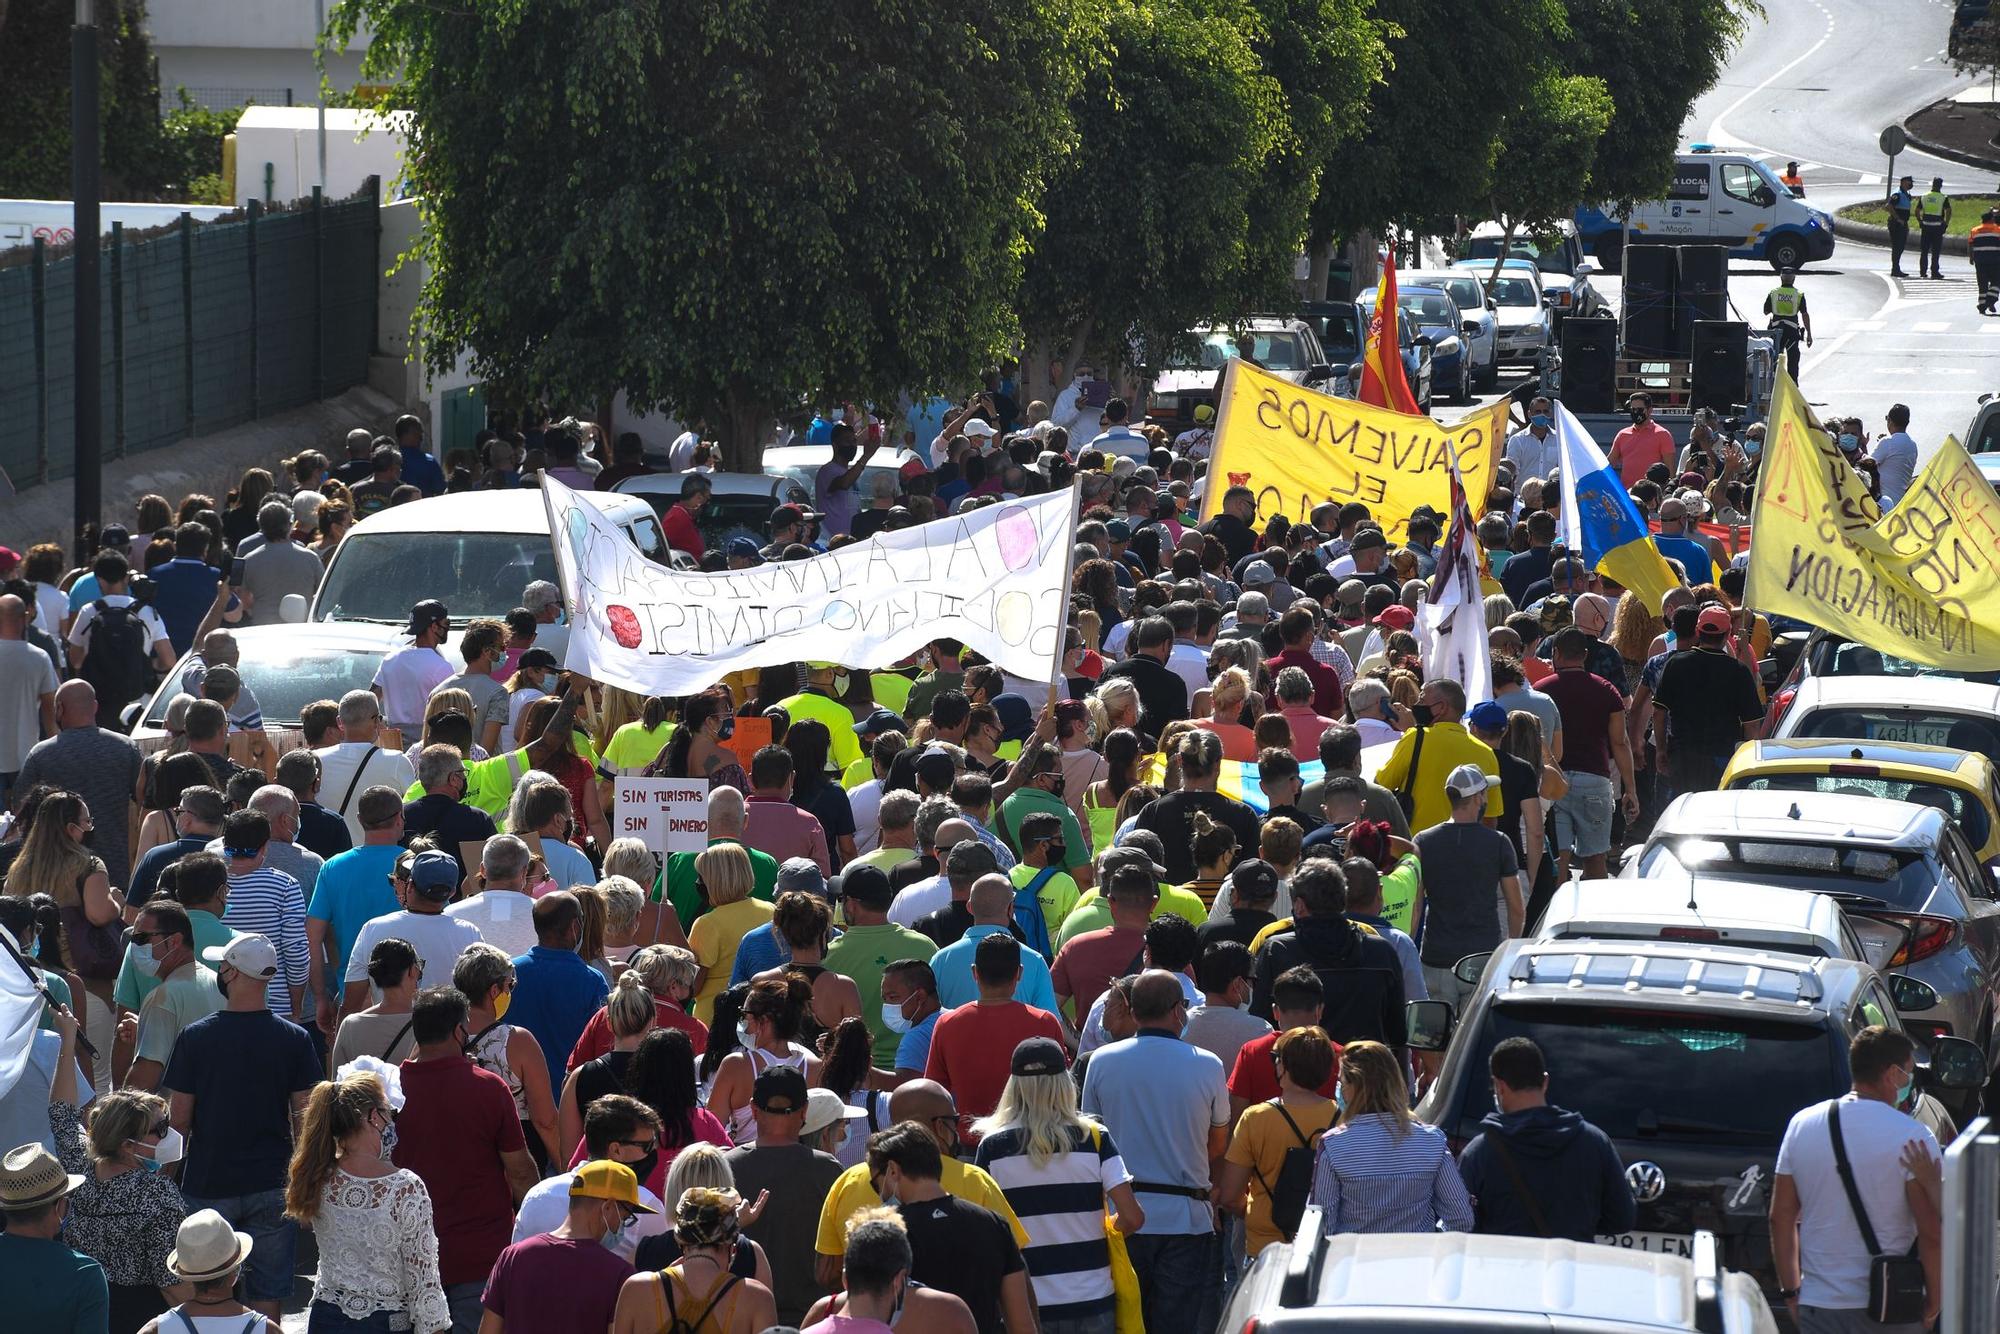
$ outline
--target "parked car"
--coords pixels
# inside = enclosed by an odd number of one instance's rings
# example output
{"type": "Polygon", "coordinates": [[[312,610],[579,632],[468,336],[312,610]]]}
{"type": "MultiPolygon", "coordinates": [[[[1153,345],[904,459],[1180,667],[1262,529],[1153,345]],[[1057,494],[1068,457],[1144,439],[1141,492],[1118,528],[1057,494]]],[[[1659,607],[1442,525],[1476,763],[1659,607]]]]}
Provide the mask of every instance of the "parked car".
{"type": "Polygon", "coordinates": [[[1737,749],[1718,783],[1722,790],[1817,792],[1840,792],[1936,806],[1950,813],[1979,857],[1988,866],[2000,865],[2000,772],[1984,754],[1937,746],[1845,739],[1799,740],[1746,741],[1737,749]]]}
{"type": "Polygon", "coordinates": [[[1943,677],[1925,678],[1921,689],[1912,689],[1908,678],[1885,676],[1840,675],[1809,677],[1799,685],[1772,734],[1773,738],[1836,738],[1895,744],[1914,744],[1975,751],[2000,764],[2000,685],[1943,677]]]}
{"type": "MultiPolygon", "coordinates": [[[[1415,1114],[1460,1145],[1481,1132],[1481,1119],[1494,1109],[1487,1063],[1496,1044],[1513,1036],[1535,1040],[1547,1056],[1551,1099],[1606,1132],[1624,1162],[1639,1211],[1634,1232],[1598,1240],[1628,1252],[1694,1258],[1697,1229],[1713,1229],[1727,1267],[1754,1275],[1767,1294],[1776,1292],[1767,1215],[1770,1182],[1783,1133],[1797,1110],[1848,1091],[1847,1050],[1855,1033],[1872,1024],[1901,1027],[1887,983],[1872,967],[1855,961],[1671,942],[1508,941],[1487,962],[1462,1019],[1441,1001],[1410,1004],[1411,1046],[1423,1050],[1449,1050],[1415,1114]]],[[[1918,1033],[1920,1085],[1963,1095],[1985,1076],[1984,1053],[1963,1039],[1918,1033]]]]}
{"type": "MultiPolygon", "coordinates": [[[[810,512],[813,506],[811,482],[802,485],[789,476],[760,473],[707,473],[712,486],[709,503],[696,515],[696,527],[707,550],[718,550],[731,538],[748,535],[761,547],[769,542],[769,522],[773,510],[788,503],[810,512]]],[[[654,473],[624,479],[615,486],[615,493],[644,501],[656,515],[662,515],[680,497],[682,474],[654,473]]]]}
{"type": "Polygon", "coordinates": [[[1459,308],[1462,321],[1461,334],[1468,343],[1474,383],[1482,390],[1491,390],[1497,382],[1499,368],[1498,321],[1492,300],[1487,296],[1484,280],[1471,269],[1399,271],[1399,283],[1408,286],[1434,287],[1444,290],[1459,308]]]}
{"type": "Polygon", "coordinates": [[[1504,260],[1498,277],[1492,276],[1492,260],[1460,260],[1454,267],[1474,271],[1486,281],[1498,321],[1498,353],[1501,364],[1527,366],[1539,377],[1554,345],[1552,316],[1545,302],[1541,276],[1530,260],[1504,260]]]}
{"type": "Polygon", "coordinates": [[[1814,676],[1897,677],[1896,681],[1881,683],[1879,688],[1910,695],[1910,678],[1962,679],[2000,685],[2000,672],[1963,673],[1906,660],[1849,639],[1837,633],[1815,628],[1806,633],[1803,645],[1787,659],[1781,654],[1788,641],[1796,641],[1796,634],[1781,634],[1773,644],[1773,657],[1759,667],[1766,668],[1766,683],[1772,693],[1764,727],[1765,735],[1774,737],[1785,714],[1790,710],[1800,684],[1814,676]],[[1770,668],[1782,668],[1773,674],[1770,668]]]}
{"type": "MultiPolygon", "coordinates": [[[[1600,270],[1596,262],[1586,256],[1572,221],[1562,220],[1548,233],[1536,235],[1517,230],[1508,243],[1507,257],[1530,260],[1542,275],[1546,295],[1559,329],[1562,318],[1572,314],[1587,318],[1612,314],[1609,302],[1589,281],[1600,270]]],[[[1480,223],[1466,244],[1465,258],[1486,260],[1489,272],[1492,259],[1499,255],[1505,229],[1497,222],[1480,223]]]]}
{"type": "MultiPolygon", "coordinates": [[[[762,472],[775,477],[788,478],[802,488],[809,499],[813,496],[819,470],[832,461],[831,445],[789,445],[766,448],[761,459],[762,472]]],[[[929,460],[912,451],[890,447],[887,443],[865,463],[856,493],[865,498],[875,477],[883,473],[896,475],[905,463],[918,460],[928,469],[929,460]]],[[[917,441],[919,450],[928,450],[931,440],[926,439],[917,441]]]]}
{"type": "MultiPolygon", "coordinates": [[[[411,605],[423,598],[441,599],[452,614],[455,642],[465,623],[475,617],[501,618],[519,604],[525,585],[538,580],[556,581],[557,573],[544,496],[536,488],[449,494],[392,507],[354,524],[335,552],[309,609],[286,598],[287,618],[327,622],[365,621],[401,627],[407,624],[411,605]]],[[[656,516],[643,500],[594,491],[590,497],[649,558],[664,562],[668,553],[656,516]]]]}
{"type": "MultiPolygon", "coordinates": [[[[382,658],[407,642],[399,627],[344,620],[327,624],[253,626],[231,630],[241,657],[236,669],[259,703],[265,730],[280,754],[303,744],[300,716],[305,705],[321,700],[339,700],[347,691],[369,688],[382,658]]],[[[190,658],[183,657],[144,704],[131,731],[131,739],[144,752],[163,748],[171,738],[164,725],[168,703],[182,692],[190,658]]]]}
{"type": "MultiPolygon", "coordinates": [[[[1447,400],[1465,402],[1471,399],[1472,374],[1466,332],[1467,322],[1450,296],[1440,287],[1411,285],[1398,289],[1399,323],[1411,326],[1420,337],[1431,339],[1432,379],[1434,392],[1441,386],[1447,400]]],[[[1371,287],[1357,299],[1365,311],[1372,313],[1379,290],[1371,287]]]]}
{"type": "Polygon", "coordinates": [[[1288,316],[1257,316],[1243,320],[1239,326],[1189,330],[1167,354],[1153,380],[1146,416],[1174,433],[1193,427],[1196,406],[1214,405],[1223,370],[1232,357],[1245,356],[1261,369],[1291,383],[1322,389],[1333,377],[1333,371],[1312,324],[1303,318],[1288,316]]]}
{"type": "Polygon", "coordinates": [[[1657,878],[1580,880],[1560,885],[1551,897],[1535,933],[1539,940],[1651,940],[1722,946],[1857,960],[1886,971],[1889,958],[1908,939],[1905,929],[1864,917],[1849,918],[1836,896],[1689,875],[1674,877],[1663,875],[1657,878]]]}
{"type": "Polygon", "coordinates": [[[1975,1042],[1994,1062],[1994,1001],[2000,978],[2000,874],[1985,869],[1949,814],[1933,807],[1852,795],[1746,791],[1688,793],[1669,804],[1626,872],[1634,877],[1678,879],[1689,872],[1709,879],[1834,894],[1851,916],[1875,918],[1907,928],[1910,940],[1890,957],[1886,965],[1930,986],[1938,999],[1920,1012],[1904,1011],[1905,1026],[1920,1037],[1955,1035],[1975,1042]]]}
{"type": "Polygon", "coordinates": [[[1664,1334],[1667,1330],[1711,1334],[1769,1334],[1777,1329],[1769,1306],[1751,1275],[1723,1270],[1717,1237],[1705,1231],[1694,1234],[1690,1258],[1667,1257],[1567,1241],[1458,1233],[1328,1234],[1321,1209],[1308,1207],[1293,1241],[1267,1246],[1235,1287],[1218,1328],[1219,1333],[1350,1331],[1403,1334],[1495,1334],[1548,1330],[1617,1334],[1664,1334]]]}

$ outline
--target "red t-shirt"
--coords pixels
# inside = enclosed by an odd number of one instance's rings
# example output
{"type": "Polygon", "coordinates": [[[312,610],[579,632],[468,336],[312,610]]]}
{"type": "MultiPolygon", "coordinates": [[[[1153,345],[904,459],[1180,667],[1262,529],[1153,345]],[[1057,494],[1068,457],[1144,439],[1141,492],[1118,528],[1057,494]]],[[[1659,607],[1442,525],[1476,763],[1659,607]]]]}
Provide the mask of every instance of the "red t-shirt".
{"type": "Polygon", "coordinates": [[[405,1059],[400,1068],[406,1103],[396,1117],[397,1143],[392,1153],[395,1164],[420,1176],[430,1194],[438,1243],[440,1279],[444,1285],[484,1280],[511,1239],[514,1207],[500,1155],[526,1148],[520,1122],[507,1082],[460,1055],[436,1060],[405,1059]]]}
{"type": "Polygon", "coordinates": [[[694,517],[678,500],[661,516],[660,527],[669,547],[675,550],[685,551],[699,560],[705,553],[705,544],[700,534],[694,517]]]}
{"type": "Polygon", "coordinates": [[[938,1016],[931,1038],[925,1076],[942,1084],[954,1094],[963,1133],[973,1118],[986,1115],[995,1108],[1010,1075],[1011,1058],[1018,1044],[1029,1037],[1044,1036],[1062,1042],[1061,1024],[1049,1012],[1015,1001],[985,1006],[975,1000],[938,1016]]]}
{"type": "Polygon", "coordinates": [[[1616,433],[1611,453],[1617,464],[1622,484],[1627,488],[1644,479],[1649,468],[1656,463],[1662,463],[1671,469],[1676,461],[1678,450],[1671,432],[1651,420],[1629,426],[1616,433]]]}
{"type": "MultiPolygon", "coordinates": [[[[1275,1031],[1252,1040],[1240,1049],[1227,1081],[1228,1093],[1251,1103],[1266,1102],[1279,1096],[1281,1092],[1276,1071],[1274,1048],[1281,1034],[1275,1031]]],[[[1335,1058],[1330,1074],[1318,1091],[1324,1097],[1335,1098],[1339,1075],[1341,1046],[1337,1042],[1333,1046],[1335,1058]]]]}
{"type": "MultiPolygon", "coordinates": [[[[1344,693],[1338,673],[1312,656],[1310,649],[1298,650],[1287,648],[1265,662],[1272,682],[1286,666],[1297,666],[1307,674],[1315,687],[1310,706],[1316,713],[1329,717],[1338,717],[1343,705],[1344,693]]],[[[1275,686],[1267,698],[1267,705],[1276,707],[1275,686]]]]}
{"type": "Polygon", "coordinates": [[[555,1237],[549,1234],[536,1234],[504,1249],[484,1288],[481,1305],[517,1330],[556,1329],[596,1330],[609,1328],[622,1282],[634,1272],[633,1265],[596,1241],[555,1237]]]}
{"type": "Polygon", "coordinates": [[[1603,678],[1581,668],[1559,670],[1537,687],[1557,702],[1564,736],[1562,768],[1609,778],[1611,759],[1609,730],[1614,717],[1622,712],[1626,703],[1617,688],[1603,678]]]}
{"type": "Polygon", "coordinates": [[[1074,998],[1076,1019],[1080,1022],[1113,979],[1134,971],[1134,960],[1142,954],[1145,944],[1143,930],[1113,926],[1082,933],[1075,936],[1061,948],[1051,969],[1054,989],[1059,998],[1074,998]]]}
{"type": "MultiPolygon", "coordinates": [[[[601,1007],[589,1020],[567,1060],[567,1071],[574,1071],[579,1065],[611,1051],[613,1042],[606,1011],[601,1007]]],[[[705,1051],[707,1042],[707,1026],[670,1001],[656,998],[656,1025],[660,1028],[676,1028],[688,1034],[697,1058],[705,1051]]]]}

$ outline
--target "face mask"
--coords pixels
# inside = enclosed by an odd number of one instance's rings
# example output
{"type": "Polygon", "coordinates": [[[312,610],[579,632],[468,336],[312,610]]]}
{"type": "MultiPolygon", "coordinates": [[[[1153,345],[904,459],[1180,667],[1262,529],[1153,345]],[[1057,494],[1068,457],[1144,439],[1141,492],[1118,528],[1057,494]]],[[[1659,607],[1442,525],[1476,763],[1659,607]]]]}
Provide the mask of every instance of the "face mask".
{"type": "Polygon", "coordinates": [[[1338,1111],[1343,1114],[1347,1108],[1347,1100],[1345,1094],[1344,1084],[1336,1084],[1335,1100],[1338,1111]]]}
{"type": "Polygon", "coordinates": [[[503,1018],[507,1012],[511,1001],[511,992],[503,991],[495,998],[493,1008],[494,1016],[496,1022],[503,1018]]]}
{"type": "Polygon", "coordinates": [[[754,1037],[746,1022],[739,1020],[737,1027],[737,1037],[740,1046],[746,1049],[756,1046],[754,1037]]]}
{"type": "Polygon", "coordinates": [[[1546,429],[1552,425],[1552,418],[1546,414],[1534,414],[1530,419],[1530,426],[1546,429]]]}
{"type": "Polygon", "coordinates": [[[138,1145],[135,1150],[148,1169],[153,1170],[181,1161],[184,1155],[184,1141],[178,1129],[170,1127],[157,1144],[152,1146],[138,1145]]]}
{"type": "Polygon", "coordinates": [[[1066,854],[1066,844],[1059,842],[1054,842],[1047,845],[1047,865],[1063,865],[1066,854]]]}
{"type": "Polygon", "coordinates": [[[1762,441],[1754,438],[1745,441],[1743,447],[1747,456],[1752,459],[1756,458],[1761,454],[1762,446],[1762,441]]]}
{"type": "Polygon", "coordinates": [[[153,977],[161,976],[159,961],[156,951],[158,946],[150,946],[143,950],[135,950],[132,957],[134,966],[140,973],[153,977]]]}
{"type": "Polygon", "coordinates": [[[1414,722],[1420,726],[1431,724],[1434,720],[1434,712],[1430,705],[1419,703],[1412,706],[1411,711],[1414,722]]]}
{"type": "Polygon", "coordinates": [[[626,1164],[643,1184],[657,1169],[659,1154],[657,1148],[626,1164]]]}
{"type": "Polygon", "coordinates": [[[1646,409],[1634,409],[1630,410],[1630,419],[1635,424],[1643,423],[1646,419],[1646,409]]]}
{"type": "Polygon", "coordinates": [[[619,1251],[623,1234],[633,1220],[625,1216],[621,1209],[615,1218],[607,1222],[605,1234],[600,1238],[600,1243],[606,1250],[619,1251]]]}
{"type": "Polygon", "coordinates": [[[900,1034],[910,1031],[913,1022],[904,1014],[901,1004],[885,1002],[881,1005],[881,1018],[884,1025],[889,1031],[900,1034]]]}
{"type": "Polygon", "coordinates": [[[392,1119],[380,1129],[380,1156],[385,1162],[389,1159],[398,1142],[397,1127],[392,1119]]]}
{"type": "Polygon", "coordinates": [[[1915,1094],[1915,1086],[1914,1073],[1908,1076],[1896,1095],[1895,1104],[1898,1108],[1907,1107],[1911,1102],[1915,1094]]]}
{"type": "Polygon", "coordinates": [[[1845,452],[1851,452],[1859,448],[1859,439],[1857,435],[1850,433],[1842,433],[1838,438],[1839,447],[1845,452]]]}
{"type": "Polygon", "coordinates": [[[223,976],[219,969],[216,975],[216,983],[219,991],[226,1002],[229,996],[228,985],[227,981],[223,976]]]}
{"type": "Polygon", "coordinates": [[[78,841],[84,848],[94,848],[95,830],[94,826],[83,831],[78,841]]]}
{"type": "Polygon", "coordinates": [[[850,686],[851,678],[849,673],[839,672],[834,675],[833,679],[834,693],[838,696],[845,696],[850,686]]]}
{"type": "Polygon", "coordinates": [[[718,740],[726,741],[733,737],[736,727],[736,719],[732,716],[725,719],[721,724],[717,734],[718,740]]]}

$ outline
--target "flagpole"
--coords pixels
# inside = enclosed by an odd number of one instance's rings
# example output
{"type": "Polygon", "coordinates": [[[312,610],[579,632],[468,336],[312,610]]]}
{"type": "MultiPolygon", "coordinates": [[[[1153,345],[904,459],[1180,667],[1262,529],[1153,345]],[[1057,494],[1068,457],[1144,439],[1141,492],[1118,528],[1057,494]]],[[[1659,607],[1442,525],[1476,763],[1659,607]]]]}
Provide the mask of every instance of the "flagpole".
{"type": "Polygon", "coordinates": [[[1215,519],[1221,512],[1222,499],[1227,490],[1226,479],[1214,466],[1219,450],[1220,443],[1225,437],[1226,414],[1231,401],[1240,358],[1232,357],[1226,361],[1222,378],[1219,385],[1203,499],[1203,521],[1215,519]],[[1218,481],[1225,483],[1219,491],[1216,485],[1218,481]]]}

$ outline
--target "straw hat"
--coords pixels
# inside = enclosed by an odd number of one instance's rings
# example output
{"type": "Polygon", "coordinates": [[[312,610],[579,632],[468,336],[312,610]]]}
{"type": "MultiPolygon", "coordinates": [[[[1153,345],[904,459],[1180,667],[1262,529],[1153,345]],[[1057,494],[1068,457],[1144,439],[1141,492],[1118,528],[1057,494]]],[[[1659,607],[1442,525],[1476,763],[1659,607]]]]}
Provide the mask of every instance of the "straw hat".
{"type": "Polygon", "coordinates": [[[0,1157],[0,1209],[25,1212],[53,1202],[78,1188],[85,1179],[80,1175],[66,1174],[56,1156],[37,1142],[13,1148],[0,1157]]]}
{"type": "Polygon", "coordinates": [[[252,1250],[252,1239],[248,1234],[234,1230],[225,1218],[214,1209],[202,1209],[188,1216],[179,1226],[175,1247],[167,1257],[167,1268],[178,1277],[193,1283],[203,1283],[223,1278],[242,1266],[252,1250]]]}

